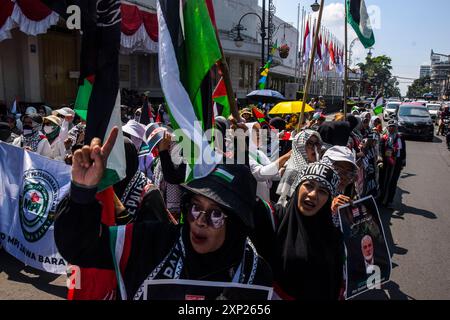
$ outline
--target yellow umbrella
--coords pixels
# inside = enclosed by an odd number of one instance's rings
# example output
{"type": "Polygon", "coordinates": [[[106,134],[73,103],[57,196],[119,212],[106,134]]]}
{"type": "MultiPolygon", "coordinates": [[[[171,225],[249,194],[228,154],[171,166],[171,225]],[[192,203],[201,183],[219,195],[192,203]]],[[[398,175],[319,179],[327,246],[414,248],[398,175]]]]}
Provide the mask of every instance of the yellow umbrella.
{"type": "MultiPolygon", "coordinates": [[[[271,115],[276,115],[295,114],[299,114],[301,113],[302,105],[302,101],[290,101],[288,102],[282,102],[276,105],[269,113],[271,115]]],[[[305,104],[305,113],[313,112],[316,110],[308,104],[305,104]]]]}

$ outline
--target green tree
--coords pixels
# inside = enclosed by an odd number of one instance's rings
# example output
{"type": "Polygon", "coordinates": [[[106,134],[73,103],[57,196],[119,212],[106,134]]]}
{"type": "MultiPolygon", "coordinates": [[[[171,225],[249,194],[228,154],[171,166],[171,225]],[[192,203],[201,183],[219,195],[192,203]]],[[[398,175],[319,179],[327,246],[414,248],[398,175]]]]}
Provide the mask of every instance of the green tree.
{"type": "Polygon", "coordinates": [[[398,88],[399,83],[396,78],[392,78],[392,59],[385,55],[374,57],[367,57],[365,63],[359,63],[358,66],[362,73],[362,78],[361,80],[364,85],[364,94],[367,94],[367,85],[370,85],[373,89],[374,93],[377,94],[383,89],[385,97],[400,97],[401,95],[399,87],[398,88]]]}
{"type": "Polygon", "coordinates": [[[431,83],[432,83],[430,76],[429,76],[424,77],[419,79],[416,79],[408,89],[408,93],[407,94],[408,98],[418,98],[423,96],[424,94],[432,91],[431,83]]]}

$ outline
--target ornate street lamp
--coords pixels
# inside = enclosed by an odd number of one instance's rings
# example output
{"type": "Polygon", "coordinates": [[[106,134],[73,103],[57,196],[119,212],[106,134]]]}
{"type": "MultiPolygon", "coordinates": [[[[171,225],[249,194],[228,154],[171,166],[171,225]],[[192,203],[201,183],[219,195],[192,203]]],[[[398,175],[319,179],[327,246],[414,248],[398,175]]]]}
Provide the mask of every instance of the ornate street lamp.
{"type": "Polygon", "coordinates": [[[244,29],[242,25],[237,25],[236,28],[238,33],[237,34],[236,38],[234,40],[236,47],[241,48],[244,44],[244,40],[241,35],[240,31],[244,29]]]}
{"type": "Polygon", "coordinates": [[[372,46],[370,49],[369,47],[369,53],[368,51],[367,58],[370,59],[371,59],[373,55],[372,52],[372,48],[373,50],[372,46]]]}
{"type": "Polygon", "coordinates": [[[316,1],[315,3],[311,5],[311,7],[313,11],[314,12],[318,12],[320,9],[320,5],[317,0],[316,1]]]}
{"type": "Polygon", "coordinates": [[[264,65],[265,61],[265,47],[264,42],[266,39],[266,31],[265,24],[263,18],[259,15],[256,13],[251,12],[244,14],[240,19],[237,25],[237,26],[233,29],[237,31],[237,35],[235,39],[234,38],[235,46],[239,48],[243,46],[244,42],[244,40],[241,35],[241,31],[246,29],[241,23],[244,18],[249,15],[254,15],[258,17],[261,23],[261,34],[262,42],[261,55],[262,65],[264,65]]]}

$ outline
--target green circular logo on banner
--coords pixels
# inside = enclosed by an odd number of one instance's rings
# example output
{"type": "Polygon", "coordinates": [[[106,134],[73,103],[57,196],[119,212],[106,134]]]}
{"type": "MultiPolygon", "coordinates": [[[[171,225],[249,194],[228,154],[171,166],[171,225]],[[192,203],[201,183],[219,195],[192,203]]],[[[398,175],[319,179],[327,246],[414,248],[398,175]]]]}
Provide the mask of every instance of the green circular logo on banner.
{"type": "Polygon", "coordinates": [[[54,221],[54,217],[57,205],[59,190],[59,185],[55,178],[49,173],[43,170],[32,169],[25,172],[23,182],[23,190],[20,197],[19,204],[19,213],[22,231],[25,239],[31,243],[39,241],[46,233],[54,221]]]}

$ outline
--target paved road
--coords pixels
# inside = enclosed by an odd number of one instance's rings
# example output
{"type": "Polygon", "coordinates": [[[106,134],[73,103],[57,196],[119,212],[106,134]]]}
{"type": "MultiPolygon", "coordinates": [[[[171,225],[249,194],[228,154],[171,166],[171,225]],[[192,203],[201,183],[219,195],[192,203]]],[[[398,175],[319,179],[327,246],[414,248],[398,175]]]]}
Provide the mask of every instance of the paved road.
{"type": "MultiPolygon", "coordinates": [[[[381,214],[394,265],[391,283],[384,286],[383,291],[374,291],[357,298],[362,299],[450,299],[450,178],[450,152],[446,149],[444,141],[439,137],[432,143],[413,141],[407,141],[407,147],[408,157],[407,164],[400,181],[395,203],[397,210],[391,211],[382,209],[381,214]]],[[[26,267],[3,251],[0,251],[0,299],[60,299],[66,296],[65,278],[38,272],[26,267]]]]}
{"type": "Polygon", "coordinates": [[[450,152],[447,150],[444,137],[436,137],[434,143],[407,141],[407,166],[401,176],[395,201],[395,210],[382,210],[381,213],[387,240],[389,244],[393,262],[392,282],[384,286],[384,292],[372,292],[360,297],[364,299],[416,299],[420,300],[429,299],[450,299],[450,191],[450,152]]]}
{"type": "Polygon", "coordinates": [[[66,281],[66,277],[51,274],[44,272],[38,271],[30,267],[27,267],[22,263],[8,254],[2,249],[0,252],[0,300],[54,300],[65,299],[67,292],[65,285],[66,281]]]}

